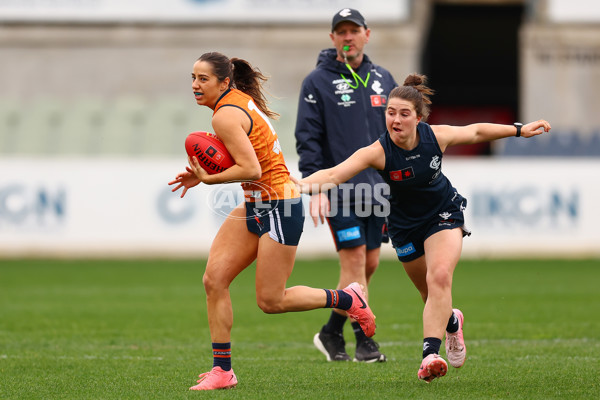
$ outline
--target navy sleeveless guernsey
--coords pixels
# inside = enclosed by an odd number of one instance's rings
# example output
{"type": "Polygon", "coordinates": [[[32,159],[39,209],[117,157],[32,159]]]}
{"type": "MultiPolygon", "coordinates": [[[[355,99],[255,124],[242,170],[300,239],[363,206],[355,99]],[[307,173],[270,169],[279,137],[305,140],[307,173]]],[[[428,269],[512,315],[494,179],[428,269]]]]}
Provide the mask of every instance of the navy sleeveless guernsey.
{"type": "Polygon", "coordinates": [[[390,232],[402,230],[412,230],[443,212],[448,205],[457,199],[458,193],[441,170],[443,153],[431,128],[427,123],[420,122],[417,126],[419,141],[417,147],[409,151],[403,149],[394,144],[387,131],[379,139],[385,153],[385,169],[378,172],[389,186],[391,191],[390,202],[391,208],[389,218],[390,232]]]}

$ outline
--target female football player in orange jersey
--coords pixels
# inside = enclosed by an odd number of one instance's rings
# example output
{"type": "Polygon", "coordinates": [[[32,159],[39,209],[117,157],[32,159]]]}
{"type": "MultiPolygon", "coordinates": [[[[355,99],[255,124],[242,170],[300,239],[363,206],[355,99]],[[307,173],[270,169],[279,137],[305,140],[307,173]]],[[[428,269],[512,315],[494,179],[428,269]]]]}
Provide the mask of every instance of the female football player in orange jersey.
{"type": "Polygon", "coordinates": [[[258,306],[266,313],[279,313],[310,310],[324,307],[344,309],[359,322],[366,335],[373,336],[375,328],[374,316],[364,300],[364,294],[359,284],[355,282],[342,290],[328,290],[299,286],[286,288],[286,282],[292,272],[297,246],[302,232],[304,219],[300,194],[291,180],[281,152],[277,136],[268,118],[278,116],[268,108],[261,86],[266,77],[244,60],[235,58],[230,59],[218,52],[204,53],[193,65],[192,87],[197,104],[213,109],[212,126],[215,134],[220,138],[235,161],[234,165],[222,172],[210,175],[202,168],[196,157],[189,158],[189,166],[168,184],[175,185],[173,191],[183,188],[181,196],[199,183],[214,184],[238,181],[243,183],[245,201],[231,212],[220,228],[212,244],[203,278],[207,299],[207,313],[213,348],[213,369],[200,375],[199,384],[189,389],[196,390],[208,390],[235,387],[237,379],[231,367],[231,332],[234,314],[228,288],[235,277],[256,259],[256,295],[258,306]]]}

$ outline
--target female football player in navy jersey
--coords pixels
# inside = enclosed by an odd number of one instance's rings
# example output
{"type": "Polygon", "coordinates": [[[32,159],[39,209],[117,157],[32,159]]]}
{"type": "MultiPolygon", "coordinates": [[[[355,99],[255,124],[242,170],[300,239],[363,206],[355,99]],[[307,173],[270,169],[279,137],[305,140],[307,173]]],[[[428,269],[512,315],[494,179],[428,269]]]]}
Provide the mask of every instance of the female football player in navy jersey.
{"type": "Polygon", "coordinates": [[[550,124],[544,120],[523,124],[506,125],[486,123],[479,123],[466,126],[428,125],[425,121],[429,115],[430,95],[434,92],[425,85],[425,75],[410,74],[402,85],[390,91],[386,112],[387,132],[371,145],[362,148],[337,166],[319,171],[297,182],[302,193],[322,192],[344,182],[369,167],[376,169],[391,188],[389,223],[388,229],[394,248],[408,275],[420,293],[425,303],[423,314],[423,360],[418,373],[418,378],[428,382],[447,373],[447,362],[439,355],[442,339],[446,334],[446,356],[453,367],[461,367],[465,361],[466,351],[463,335],[464,316],[460,310],[452,308],[452,296],[451,292],[453,272],[460,258],[463,237],[471,233],[465,228],[463,211],[468,203],[452,185],[441,169],[443,153],[449,146],[480,143],[515,136],[529,138],[550,130],[550,124]]]}

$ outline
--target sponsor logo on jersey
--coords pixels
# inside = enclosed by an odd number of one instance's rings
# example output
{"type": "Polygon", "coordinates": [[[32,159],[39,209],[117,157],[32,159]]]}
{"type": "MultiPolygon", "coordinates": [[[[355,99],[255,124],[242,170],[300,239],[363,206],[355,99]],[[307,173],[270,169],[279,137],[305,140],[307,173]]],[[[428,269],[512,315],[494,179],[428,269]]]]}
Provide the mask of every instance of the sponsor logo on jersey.
{"type": "Polygon", "coordinates": [[[339,106],[349,107],[352,105],[356,103],[356,101],[351,100],[351,96],[347,94],[344,94],[340,97],[341,101],[336,104],[339,106]]]}
{"type": "Polygon", "coordinates": [[[349,84],[346,82],[341,82],[336,85],[336,89],[337,89],[336,93],[341,92],[345,92],[349,90],[350,88],[349,84]]]}
{"type": "Polygon", "coordinates": [[[414,172],[412,167],[408,167],[400,170],[392,171],[389,172],[390,179],[393,181],[401,181],[411,179],[415,177],[414,172]]]}
{"type": "Polygon", "coordinates": [[[448,212],[444,212],[438,215],[442,218],[442,219],[447,220],[452,214],[448,212]]]}
{"type": "Polygon", "coordinates": [[[336,96],[345,95],[350,93],[354,93],[354,89],[351,87],[347,80],[343,79],[337,79],[332,81],[332,83],[334,87],[334,95],[336,96]]]}
{"type": "Polygon", "coordinates": [[[378,69],[372,68],[371,71],[372,72],[380,78],[383,78],[383,75],[376,70],[378,69]]]}
{"type": "Polygon", "coordinates": [[[371,102],[371,106],[374,107],[385,107],[387,102],[387,97],[384,95],[372,95],[370,96],[371,102]]]}
{"type": "Polygon", "coordinates": [[[416,252],[416,250],[412,242],[409,243],[403,246],[399,247],[396,248],[396,252],[398,257],[406,256],[412,254],[416,252]]]}
{"type": "Polygon", "coordinates": [[[313,94],[309,94],[308,96],[304,97],[304,101],[308,103],[315,104],[316,104],[317,101],[314,98],[313,94]]]}
{"type": "Polygon", "coordinates": [[[358,226],[354,226],[356,227],[353,227],[342,230],[336,232],[339,243],[340,242],[350,241],[351,240],[358,239],[361,237],[360,230],[358,226]]]}

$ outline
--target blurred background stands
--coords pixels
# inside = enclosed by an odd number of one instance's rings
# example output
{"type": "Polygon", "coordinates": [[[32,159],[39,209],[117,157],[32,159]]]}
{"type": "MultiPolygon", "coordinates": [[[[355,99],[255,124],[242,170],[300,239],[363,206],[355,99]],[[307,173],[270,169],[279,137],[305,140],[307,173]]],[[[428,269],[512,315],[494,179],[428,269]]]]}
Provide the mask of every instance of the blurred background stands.
{"type": "Polygon", "coordinates": [[[461,125],[484,121],[508,123],[546,118],[553,124],[553,134],[531,140],[510,139],[498,144],[450,148],[448,156],[599,156],[600,148],[600,3],[593,0],[458,0],[382,1],[374,4],[356,0],[315,3],[314,10],[306,12],[290,0],[273,1],[256,20],[240,22],[244,12],[219,13],[217,18],[201,8],[225,7],[226,2],[194,3],[176,0],[171,7],[198,7],[198,14],[184,13],[188,20],[169,17],[171,10],[160,11],[162,2],[150,1],[144,15],[115,0],[102,0],[114,12],[103,19],[77,10],[60,10],[60,6],[78,8],[78,4],[0,2],[0,156],[66,156],[183,157],[183,141],[190,131],[211,131],[210,111],[197,106],[192,97],[189,76],[193,61],[204,52],[218,50],[229,56],[245,58],[269,77],[266,88],[272,95],[270,107],[282,116],[275,124],[286,158],[296,159],[294,129],[301,80],[314,68],[319,50],[332,46],[328,36],[331,14],[344,6],[362,8],[372,32],[367,54],[377,63],[389,69],[400,83],[408,74],[416,71],[426,74],[435,93],[429,122],[461,125]],[[56,7],[56,13],[45,13],[38,7],[56,7]],[[64,12],[62,19],[52,16],[64,12]],[[81,17],[68,17],[79,12],[81,17]]]}

